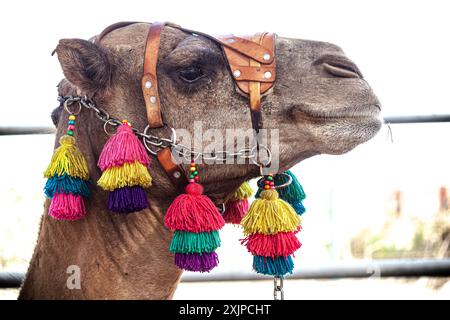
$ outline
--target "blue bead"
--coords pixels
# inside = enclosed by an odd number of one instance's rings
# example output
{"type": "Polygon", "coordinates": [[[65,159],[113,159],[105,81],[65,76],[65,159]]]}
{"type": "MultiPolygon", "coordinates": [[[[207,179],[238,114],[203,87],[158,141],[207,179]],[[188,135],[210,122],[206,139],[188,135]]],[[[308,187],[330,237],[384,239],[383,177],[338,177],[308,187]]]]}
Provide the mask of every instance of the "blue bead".
{"type": "Polygon", "coordinates": [[[68,123],[70,125],[75,125],[75,121],[73,120],[69,120],[68,123]]]}

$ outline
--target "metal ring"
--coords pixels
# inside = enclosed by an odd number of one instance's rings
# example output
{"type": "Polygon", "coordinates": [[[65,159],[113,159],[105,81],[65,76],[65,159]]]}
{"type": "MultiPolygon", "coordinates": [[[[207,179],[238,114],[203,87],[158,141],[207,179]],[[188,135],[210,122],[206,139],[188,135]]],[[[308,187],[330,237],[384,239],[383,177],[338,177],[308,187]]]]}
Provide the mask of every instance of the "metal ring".
{"type": "Polygon", "coordinates": [[[256,165],[260,167],[264,167],[268,166],[271,162],[272,158],[272,156],[271,152],[269,148],[263,145],[258,145],[258,144],[251,148],[251,154],[254,154],[258,147],[265,150],[267,152],[268,158],[267,163],[261,162],[260,163],[257,156],[250,158],[251,162],[256,165]]]}
{"type": "MultiPolygon", "coordinates": [[[[171,136],[170,143],[172,146],[175,145],[177,136],[176,137],[176,132],[174,128],[171,127],[164,123],[164,126],[166,126],[170,128],[171,130],[171,136]]],[[[148,144],[147,138],[143,137],[143,143],[148,152],[155,156],[157,155],[157,151],[152,150],[148,144]]],[[[148,134],[148,130],[150,130],[150,126],[148,125],[147,125],[144,130],[143,134],[146,136],[150,136],[148,134]]],[[[161,146],[163,142],[161,141],[160,140],[158,145],[161,146]]]]}
{"type": "Polygon", "coordinates": [[[109,120],[105,121],[103,128],[104,128],[104,132],[109,136],[113,135],[112,133],[108,132],[107,127],[108,124],[114,127],[116,127],[119,125],[112,120],[114,119],[107,119],[109,120]]]}
{"type": "Polygon", "coordinates": [[[71,101],[70,104],[70,106],[73,102],[69,99],[64,101],[64,108],[70,115],[74,115],[75,116],[79,115],[82,109],[82,106],[80,102],[78,100],[78,108],[77,112],[72,112],[69,108],[69,101],[71,101]]]}
{"type": "MultiPolygon", "coordinates": [[[[288,186],[292,183],[293,180],[291,176],[285,173],[280,173],[275,175],[282,175],[287,177],[289,179],[284,183],[277,186],[276,184],[274,187],[276,189],[284,188],[288,186]]],[[[265,188],[264,187],[264,185],[265,177],[261,177],[257,182],[257,186],[261,189],[265,188]]]]}

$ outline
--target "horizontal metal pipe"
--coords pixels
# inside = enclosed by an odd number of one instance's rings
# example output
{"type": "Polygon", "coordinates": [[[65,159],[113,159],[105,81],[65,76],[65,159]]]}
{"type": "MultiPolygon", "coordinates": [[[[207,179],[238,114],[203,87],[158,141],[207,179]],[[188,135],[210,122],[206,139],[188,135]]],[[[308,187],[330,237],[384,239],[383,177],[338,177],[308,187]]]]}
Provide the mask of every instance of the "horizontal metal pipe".
{"type": "Polygon", "coordinates": [[[4,127],[0,127],[0,136],[5,135],[24,135],[45,134],[53,134],[57,131],[54,127],[40,126],[8,126],[4,127]]]}
{"type": "MultiPolygon", "coordinates": [[[[411,116],[395,116],[385,117],[384,120],[386,123],[393,124],[421,123],[429,123],[450,122],[450,115],[415,115],[411,116]]],[[[0,125],[0,135],[18,135],[41,134],[54,134],[56,130],[54,127],[38,126],[11,126],[1,127],[0,125]]]]}
{"type": "Polygon", "coordinates": [[[423,115],[401,116],[395,116],[385,117],[384,119],[386,123],[393,124],[398,124],[421,123],[433,123],[446,122],[450,122],[450,115],[446,115],[444,114],[442,115],[423,115]]]}
{"type": "MultiPolygon", "coordinates": [[[[405,259],[403,260],[383,260],[359,261],[348,263],[341,263],[325,266],[304,266],[293,274],[285,277],[291,279],[312,279],[316,280],[331,279],[358,278],[415,277],[450,277],[450,259],[439,259],[409,260],[405,259]]],[[[231,281],[242,281],[267,280],[271,278],[265,276],[259,275],[253,272],[232,272],[230,273],[223,273],[201,274],[185,273],[182,278],[181,282],[231,281]]],[[[24,273],[12,272],[0,272],[0,288],[15,288],[20,287],[24,277],[24,273]]]]}

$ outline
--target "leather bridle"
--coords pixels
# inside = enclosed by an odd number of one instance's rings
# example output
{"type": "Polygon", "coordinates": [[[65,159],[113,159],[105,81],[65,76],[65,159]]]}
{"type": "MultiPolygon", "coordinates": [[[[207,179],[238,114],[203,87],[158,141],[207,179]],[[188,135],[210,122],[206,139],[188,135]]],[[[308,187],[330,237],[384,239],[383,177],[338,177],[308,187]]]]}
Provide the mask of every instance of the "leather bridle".
{"type": "MultiPolygon", "coordinates": [[[[153,22],[149,28],[146,43],[144,57],[143,75],[141,81],[142,91],[145,103],[149,128],[154,129],[164,127],[163,111],[160,100],[158,86],[157,68],[161,35],[164,27],[168,26],[196,36],[203,36],[213,41],[221,47],[238,90],[243,94],[248,97],[252,124],[253,129],[258,133],[263,126],[261,111],[261,96],[272,88],[276,79],[275,34],[271,33],[258,33],[252,36],[246,36],[240,37],[232,35],[224,36],[214,36],[184,28],[168,22],[153,22]]],[[[169,178],[175,186],[181,187],[187,184],[187,179],[178,165],[174,162],[169,147],[157,151],[157,158],[169,178]]],[[[98,44],[109,32],[140,22],[119,22],[108,27],[94,40],[98,44]]]]}

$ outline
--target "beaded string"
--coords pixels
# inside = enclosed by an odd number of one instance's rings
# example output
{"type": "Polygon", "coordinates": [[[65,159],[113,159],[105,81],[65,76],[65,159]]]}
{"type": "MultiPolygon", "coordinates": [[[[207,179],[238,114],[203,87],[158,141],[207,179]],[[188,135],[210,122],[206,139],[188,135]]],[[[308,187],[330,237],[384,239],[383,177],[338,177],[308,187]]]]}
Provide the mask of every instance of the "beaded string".
{"type": "Polygon", "coordinates": [[[189,183],[195,183],[199,181],[198,170],[197,170],[194,157],[193,156],[191,157],[190,170],[189,168],[190,174],[189,179],[189,183]]]}
{"type": "Polygon", "coordinates": [[[275,186],[273,178],[273,174],[268,174],[270,175],[265,176],[264,185],[264,189],[266,190],[270,190],[268,189],[274,190],[275,188],[275,186]]]}
{"type": "Polygon", "coordinates": [[[70,115],[68,119],[69,119],[68,122],[67,135],[72,136],[74,135],[75,126],[76,122],[76,116],[72,114],[73,115],[70,115]]]}

